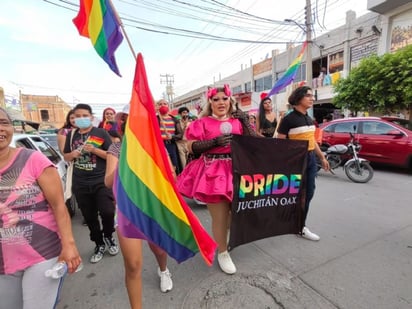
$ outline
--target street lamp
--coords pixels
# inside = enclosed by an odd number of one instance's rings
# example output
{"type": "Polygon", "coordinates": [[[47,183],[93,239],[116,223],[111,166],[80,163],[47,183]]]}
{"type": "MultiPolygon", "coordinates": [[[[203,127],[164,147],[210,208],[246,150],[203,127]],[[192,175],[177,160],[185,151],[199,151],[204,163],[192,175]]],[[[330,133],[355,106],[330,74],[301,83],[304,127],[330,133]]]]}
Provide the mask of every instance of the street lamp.
{"type": "Polygon", "coordinates": [[[284,19],[284,21],[288,23],[292,23],[299,27],[301,29],[302,29],[303,32],[306,33],[306,29],[304,27],[305,25],[304,24],[300,24],[294,20],[290,19],[284,19]]]}
{"type": "MultiPolygon", "coordinates": [[[[306,0],[306,14],[305,25],[300,24],[292,19],[286,19],[283,21],[294,24],[304,31],[306,35],[307,46],[306,57],[306,84],[310,87],[312,87],[312,79],[313,81],[312,72],[312,26],[311,28],[312,23],[311,0],[306,0]]],[[[309,116],[313,117],[313,108],[308,110],[309,116]]]]}

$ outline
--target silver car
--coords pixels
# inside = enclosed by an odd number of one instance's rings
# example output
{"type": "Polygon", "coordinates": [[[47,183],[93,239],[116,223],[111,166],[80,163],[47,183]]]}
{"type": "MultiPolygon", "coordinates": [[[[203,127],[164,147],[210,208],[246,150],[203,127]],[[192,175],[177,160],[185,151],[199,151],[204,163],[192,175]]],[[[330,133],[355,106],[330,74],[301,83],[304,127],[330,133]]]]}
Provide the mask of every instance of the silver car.
{"type": "Polygon", "coordinates": [[[56,165],[59,174],[61,178],[64,186],[66,178],[66,173],[67,167],[62,155],[55,150],[44,138],[38,135],[32,134],[24,134],[14,133],[12,141],[10,145],[17,148],[19,147],[23,147],[36,150],[42,152],[50,161],[56,165]]]}
{"type": "MultiPolygon", "coordinates": [[[[64,193],[65,188],[67,169],[67,165],[62,155],[55,149],[51,145],[46,139],[39,135],[31,134],[26,134],[14,133],[12,141],[10,145],[17,148],[20,147],[24,147],[29,149],[33,149],[41,152],[56,166],[61,179],[64,193]]],[[[77,208],[77,203],[74,196],[66,201],[66,205],[70,215],[72,217],[74,216],[77,208]]]]}

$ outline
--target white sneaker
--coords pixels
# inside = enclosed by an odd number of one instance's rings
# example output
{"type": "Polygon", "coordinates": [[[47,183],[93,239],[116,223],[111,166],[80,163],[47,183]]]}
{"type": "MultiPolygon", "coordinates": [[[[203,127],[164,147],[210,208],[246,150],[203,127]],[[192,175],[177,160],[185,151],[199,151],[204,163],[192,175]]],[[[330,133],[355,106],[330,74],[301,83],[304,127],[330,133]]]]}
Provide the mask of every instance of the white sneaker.
{"type": "Polygon", "coordinates": [[[101,261],[103,257],[105,252],[106,252],[106,245],[104,244],[100,245],[98,245],[95,247],[93,255],[90,258],[90,263],[97,263],[101,261]]]}
{"type": "Polygon", "coordinates": [[[162,272],[159,267],[158,270],[158,274],[160,278],[160,291],[164,293],[169,291],[172,290],[173,286],[173,283],[171,277],[172,277],[170,272],[169,271],[167,267],[165,271],[162,272]]]}
{"type": "Polygon", "coordinates": [[[119,252],[119,248],[115,241],[116,240],[112,237],[108,238],[104,238],[104,241],[107,247],[107,251],[108,251],[110,255],[114,256],[118,254],[119,252]]]}
{"type": "Polygon", "coordinates": [[[220,253],[219,252],[217,257],[219,266],[220,266],[221,270],[227,274],[233,274],[236,272],[236,268],[227,250],[224,252],[220,253]]]}
{"type": "Polygon", "coordinates": [[[305,226],[302,230],[301,234],[300,234],[303,238],[314,241],[319,241],[320,239],[320,237],[316,234],[312,232],[306,227],[305,226]]]}

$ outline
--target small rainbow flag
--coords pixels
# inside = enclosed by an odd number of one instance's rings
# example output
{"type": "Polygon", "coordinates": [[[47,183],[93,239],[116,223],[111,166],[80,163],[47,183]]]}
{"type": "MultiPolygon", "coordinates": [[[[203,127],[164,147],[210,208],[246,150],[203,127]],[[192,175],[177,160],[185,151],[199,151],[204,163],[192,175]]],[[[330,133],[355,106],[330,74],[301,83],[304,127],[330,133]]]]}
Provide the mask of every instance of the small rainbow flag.
{"type": "Polygon", "coordinates": [[[96,136],[89,136],[86,141],[85,144],[90,144],[94,146],[95,147],[100,147],[104,142],[104,138],[103,138],[96,136]]]}
{"type": "Polygon", "coordinates": [[[110,3],[108,0],[80,0],[80,7],[78,15],[72,20],[78,30],[80,35],[91,39],[91,41],[95,49],[100,56],[117,75],[121,76],[114,56],[114,53],[123,40],[123,36],[120,30],[120,24],[110,3]]]}
{"type": "Polygon", "coordinates": [[[307,41],[305,41],[300,52],[297,57],[288,68],[286,71],[279,80],[277,80],[275,84],[266,97],[269,97],[273,95],[278,93],[287,86],[294,81],[295,78],[303,57],[305,49],[307,45],[307,41]]]}
{"type": "Polygon", "coordinates": [[[212,264],[217,245],[203,227],[177,190],[164,144],[161,138],[160,130],[156,116],[154,102],[148,83],[142,55],[138,53],[129,114],[119,160],[118,172],[115,181],[114,190],[118,207],[119,231],[128,237],[143,238],[161,247],[173,258],[180,263],[195,255],[199,250],[208,266],[212,264]]]}

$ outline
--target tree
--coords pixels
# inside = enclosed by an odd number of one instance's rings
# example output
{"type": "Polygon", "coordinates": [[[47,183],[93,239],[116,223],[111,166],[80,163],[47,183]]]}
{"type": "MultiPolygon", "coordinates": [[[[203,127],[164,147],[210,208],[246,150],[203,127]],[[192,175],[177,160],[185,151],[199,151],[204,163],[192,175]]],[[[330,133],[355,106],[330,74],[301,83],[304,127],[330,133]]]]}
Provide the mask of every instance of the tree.
{"type": "Polygon", "coordinates": [[[334,86],[334,91],[336,94],[333,99],[333,104],[338,107],[345,108],[355,112],[361,111],[378,112],[385,113],[402,111],[406,109],[409,110],[409,115],[412,115],[412,44],[406,47],[393,53],[388,53],[381,56],[373,55],[362,60],[359,65],[351,70],[347,78],[340,79],[334,86]]]}

